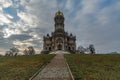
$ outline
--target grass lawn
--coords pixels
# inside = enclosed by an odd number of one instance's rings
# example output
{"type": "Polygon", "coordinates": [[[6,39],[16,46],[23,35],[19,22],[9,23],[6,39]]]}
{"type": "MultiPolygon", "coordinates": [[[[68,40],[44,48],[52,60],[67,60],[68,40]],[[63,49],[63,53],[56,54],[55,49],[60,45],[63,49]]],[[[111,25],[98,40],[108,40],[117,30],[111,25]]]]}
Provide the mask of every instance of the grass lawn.
{"type": "Polygon", "coordinates": [[[120,55],[114,54],[116,55],[102,54],[97,54],[93,55],[87,54],[71,54],[69,55],[65,55],[65,56],[70,67],[73,75],[75,79],[76,80],[120,80],[120,55]]]}
{"type": "Polygon", "coordinates": [[[35,72],[39,70],[42,65],[46,63],[54,57],[54,55],[47,55],[41,54],[43,55],[37,55],[25,56],[9,57],[0,57],[0,80],[28,80],[35,72]]]}

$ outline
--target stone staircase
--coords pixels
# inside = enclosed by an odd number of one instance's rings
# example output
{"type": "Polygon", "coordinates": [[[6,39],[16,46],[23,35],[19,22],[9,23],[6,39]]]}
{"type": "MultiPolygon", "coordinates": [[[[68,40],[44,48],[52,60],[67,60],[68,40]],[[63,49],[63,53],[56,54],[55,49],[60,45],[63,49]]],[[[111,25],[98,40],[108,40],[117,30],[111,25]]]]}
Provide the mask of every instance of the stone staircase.
{"type": "Polygon", "coordinates": [[[58,51],[53,51],[49,53],[51,54],[71,54],[69,52],[60,50],[58,51]]]}

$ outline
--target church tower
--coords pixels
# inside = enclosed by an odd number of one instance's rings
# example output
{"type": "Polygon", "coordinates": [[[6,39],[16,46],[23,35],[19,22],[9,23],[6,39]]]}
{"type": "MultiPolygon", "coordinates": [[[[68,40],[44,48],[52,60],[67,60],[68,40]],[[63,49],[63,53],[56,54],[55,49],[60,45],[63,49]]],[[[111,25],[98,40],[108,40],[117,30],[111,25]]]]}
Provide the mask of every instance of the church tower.
{"type": "Polygon", "coordinates": [[[62,12],[58,11],[55,15],[54,22],[55,20],[55,32],[64,32],[64,16],[62,12]]]}
{"type": "Polygon", "coordinates": [[[64,27],[64,23],[65,19],[63,13],[60,11],[59,11],[55,13],[54,22],[55,22],[54,27],[54,32],[51,33],[51,35],[47,34],[47,35],[43,37],[43,51],[41,52],[46,53],[48,53],[52,51],[55,51],[60,50],[72,52],[72,53],[76,51],[76,36],[73,36],[71,32],[71,34],[67,34],[69,33],[65,32],[64,27]]]}

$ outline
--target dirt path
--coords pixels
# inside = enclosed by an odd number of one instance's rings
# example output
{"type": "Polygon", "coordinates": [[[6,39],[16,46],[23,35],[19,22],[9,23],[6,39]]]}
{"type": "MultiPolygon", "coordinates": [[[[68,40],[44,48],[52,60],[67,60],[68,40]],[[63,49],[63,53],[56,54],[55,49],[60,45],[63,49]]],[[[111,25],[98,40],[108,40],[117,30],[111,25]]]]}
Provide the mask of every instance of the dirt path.
{"type": "Polygon", "coordinates": [[[72,80],[68,69],[65,61],[64,54],[58,54],[50,61],[52,62],[48,63],[48,64],[36,77],[32,80],[72,80]]]}

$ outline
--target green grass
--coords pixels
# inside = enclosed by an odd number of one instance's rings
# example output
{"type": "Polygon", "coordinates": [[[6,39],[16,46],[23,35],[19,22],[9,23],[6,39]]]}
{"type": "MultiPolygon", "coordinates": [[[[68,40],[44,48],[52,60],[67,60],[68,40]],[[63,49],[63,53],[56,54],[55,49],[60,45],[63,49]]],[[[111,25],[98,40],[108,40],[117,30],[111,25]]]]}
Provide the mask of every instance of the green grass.
{"type": "Polygon", "coordinates": [[[0,80],[28,80],[35,72],[39,70],[42,65],[46,63],[54,57],[54,55],[45,55],[41,54],[43,55],[39,55],[25,56],[9,57],[0,57],[0,80]]]}
{"type": "Polygon", "coordinates": [[[66,58],[71,70],[73,75],[75,79],[76,80],[120,80],[120,55],[119,55],[115,54],[117,55],[101,54],[92,55],[88,54],[89,55],[85,54],[87,55],[83,54],[71,54],[69,55],[65,55],[66,58]]]}

